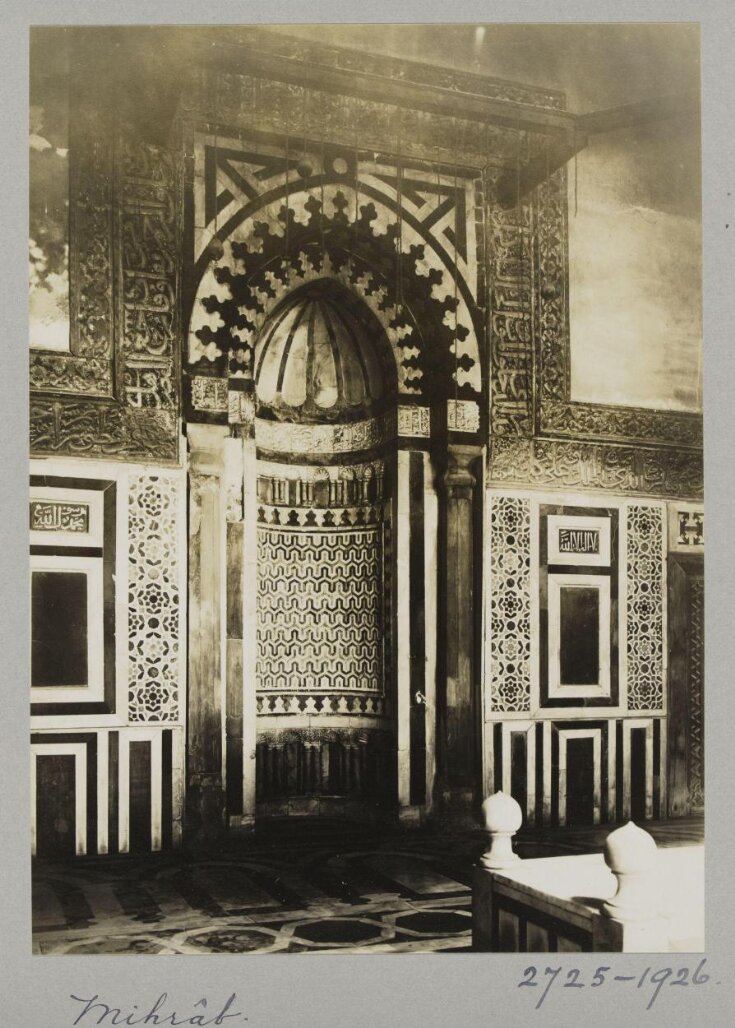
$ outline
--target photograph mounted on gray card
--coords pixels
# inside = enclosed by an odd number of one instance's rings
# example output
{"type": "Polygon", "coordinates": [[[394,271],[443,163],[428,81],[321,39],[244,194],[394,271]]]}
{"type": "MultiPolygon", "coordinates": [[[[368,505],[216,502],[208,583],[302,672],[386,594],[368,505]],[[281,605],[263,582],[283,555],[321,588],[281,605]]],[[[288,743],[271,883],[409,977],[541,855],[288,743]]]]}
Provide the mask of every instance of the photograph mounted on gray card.
{"type": "Polygon", "coordinates": [[[699,952],[704,951],[704,559],[699,31],[694,24],[585,24],[35,27],[30,30],[29,241],[30,475],[28,501],[31,594],[30,737],[33,952],[40,954],[699,952]]]}

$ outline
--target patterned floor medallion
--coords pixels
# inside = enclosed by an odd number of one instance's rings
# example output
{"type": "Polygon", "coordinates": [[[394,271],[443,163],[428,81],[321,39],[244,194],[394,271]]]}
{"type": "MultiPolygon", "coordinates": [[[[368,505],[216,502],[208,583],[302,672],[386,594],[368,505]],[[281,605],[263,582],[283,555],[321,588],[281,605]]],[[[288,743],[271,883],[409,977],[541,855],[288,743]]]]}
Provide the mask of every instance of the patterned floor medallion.
{"type": "MultiPolygon", "coordinates": [[[[79,859],[65,864],[35,863],[33,879],[33,947],[35,953],[200,955],[204,953],[375,953],[469,951],[471,939],[471,869],[487,844],[483,833],[448,830],[386,831],[330,822],[296,824],[283,822],[260,828],[253,834],[231,839],[217,860],[191,860],[177,854],[79,859]]],[[[609,828],[541,832],[520,836],[516,847],[522,858],[600,851],[609,828]]],[[[646,824],[660,846],[702,841],[703,818],[646,824]]]]}

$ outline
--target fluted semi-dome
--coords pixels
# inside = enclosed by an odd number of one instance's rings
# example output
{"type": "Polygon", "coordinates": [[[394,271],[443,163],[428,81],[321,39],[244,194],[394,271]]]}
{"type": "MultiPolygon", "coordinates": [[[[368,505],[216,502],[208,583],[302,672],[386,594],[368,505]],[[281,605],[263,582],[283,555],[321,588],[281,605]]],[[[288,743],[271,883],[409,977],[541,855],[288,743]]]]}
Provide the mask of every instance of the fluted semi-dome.
{"type": "Polygon", "coordinates": [[[331,280],[323,279],[297,289],[282,302],[267,321],[255,348],[255,385],[259,405],[283,420],[318,421],[348,420],[375,412],[390,392],[391,375],[389,345],[382,327],[369,309],[347,290],[331,280]]]}

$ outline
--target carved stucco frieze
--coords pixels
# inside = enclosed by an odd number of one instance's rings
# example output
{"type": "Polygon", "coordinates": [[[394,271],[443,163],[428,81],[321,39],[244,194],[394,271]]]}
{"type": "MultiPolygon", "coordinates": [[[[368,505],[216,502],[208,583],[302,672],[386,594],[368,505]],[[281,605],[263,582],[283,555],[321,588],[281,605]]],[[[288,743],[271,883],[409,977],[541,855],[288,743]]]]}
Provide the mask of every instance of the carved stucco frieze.
{"type": "MultiPolygon", "coordinates": [[[[538,313],[537,322],[538,431],[542,435],[566,435],[579,440],[607,440],[640,444],[655,444],[676,448],[702,448],[702,415],[612,405],[576,402],[571,399],[571,357],[567,298],[568,270],[566,209],[566,169],[560,169],[539,188],[535,214],[537,226],[536,283],[538,313]]],[[[642,457],[646,476],[656,480],[663,491],[677,478],[674,468],[680,461],[651,451],[642,457]]],[[[685,472],[684,481],[690,479],[690,472],[685,472]]]]}
{"type": "Polygon", "coordinates": [[[178,213],[179,191],[178,162],[174,153],[139,141],[126,134],[120,144],[120,194],[117,212],[119,223],[119,263],[121,315],[119,357],[125,368],[124,385],[125,401],[132,406],[153,406],[169,409],[176,409],[178,388],[174,373],[178,365],[176,350],[178,345],[178,273],[180,238],[178,213]]]}
{"type": "Polygon", "coordinates": [[[488,207],[488,230],[490,262],[490,375],[491,389],[490,426],[492,435],[505,434],[527,436],[533,435],[533,365],[534,343],[532,283],[532,209],[526,201],[510,209],[504,209],[497,203],[495,194],[500,169],[489,169],[487,179],[488,207]]]}
{"type": "Polygon", "coordinates": [[[31,390],[60,393],[100,395],[110,395],[112,391],[112,362],[106,358],[90,358],[77,356],[70,354],[57,354],[50,352],[31,351],[29,363],[29,382],[31,390]]]}
{"type": "Polygon", "coordinates": [[[98,110],[90,103],[80,102],[71,140],[72,161],[69,186],[70,319],[68,352],[56,352],[32,349],[29,355],[29,381],[31,389],[51,393],[64,393],[111,397],[113,390],[113,290],[112,207],[113,152],[112,134],[98,110]]]}
{"type": "Polygon", "coordinates": [[[30,440],[32,453],[176,461],[178,456],[178,287],[180,252],[179,198],[180,190],[176,156],[170,151],[131,140],[130,130],[121,129],[114,144],[111,119],[87,103],[80,114],[71,190],[70,355],[35,351],[30,355],[30,440]],[[120,313],[116,322],[112,314],[117,298],[120,313]]]}
{"type": "Polygon", "coordinates": [[[508,483],[540,485],[564,489],[577,487],[654,496],[697,497],[702,496],[703,482],[701,455],[698,451],[658,449],[635,446],[607,445],[603,443],[540,439],[533,440],[497,436],[491,443],[487,474],[488,484],[508,483]]]}
{"type": "Polygon", "coordinates": [[[703,425],[701,415],[653,410],[551,400],[543,403],[541,409],[541,428],[543,432],[572,436],[578,438],[607,438],[655,443],[673,446],[702,448],[703,425]]]}
{"type": "Polygon", "coordinates": [[[70,352],[77,357],[110,361],[113,351],[113,250],[112,235],[114,147],[112,130],[109,120],[91,101],[83,102],[76,119],[71,155],[70,195],[70,352]]]}
{"type": "Polygon", "coordinates": [[[569,401],[570,395],[570,354],[567,289],[568,283],[567,226],[566,220],[567,202],[567,185],[566,168],[561,168],[547,179],[538,192],[535,211],[536,233],[536,247],[535,284],[538,297],[536,330],[539,385],[539,399],[542,404],[549,400],[569,401]]]}
{"type": "MultiPolygon", "coordinates": [[[[532,463],[538,464],[540,454],[554,454],[551,466],[563,465],[570,451],[560,450],[552,441],[563,435],[580,443],[616,442],[644,448],[635,461],[629,451],[595,450],[593,464],[587,471],[567,469],[558,473],[536,469],[535,476],[550,481],[557,479],[577,483],[610,481],[624,489],[666,495],[680,483],[690,493],[701,489],[701,456],[677,456],[677,450],[702,448],[702,417],[697,414],[572,401],[567,282],[566,170],[562,167],[544,182],[530,201],[505,211],[493,201],[498,170],[488,169],[488,230],[493,254],[491,336],[491,436],[539,437],[532,463]],[[675,451],[666,455],[651,444],[675,451]],[[543,436],[551,437],[545,450],[541,443],[543,436]]],[[[519,156],[523,159],[524,139],[518,135],[519,156]]]]}
{"type": "Polygon", "coordinates": [[[176,462],[178,454],[178,431],[176,415],[172,412],[155,410],[130,410],[115,402],[74,401],[32,396],[30,408],[30,434],[31,452],[35,455],[64,455],[139,460],[154,459],[158,462],[176,462]]]}

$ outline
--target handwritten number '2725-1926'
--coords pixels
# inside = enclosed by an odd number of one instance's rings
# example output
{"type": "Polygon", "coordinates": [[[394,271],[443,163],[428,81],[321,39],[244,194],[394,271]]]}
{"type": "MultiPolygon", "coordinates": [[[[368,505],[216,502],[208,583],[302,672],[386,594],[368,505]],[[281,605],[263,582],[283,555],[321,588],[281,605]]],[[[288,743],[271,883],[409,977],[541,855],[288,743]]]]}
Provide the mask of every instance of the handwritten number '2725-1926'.
{"type": "Polygon", "coordinates": [[[562,988],[582,989],[587,987],[596,988],[615,982],[634,982],[637,989],[642,989],[648,984],[652,990],[646,1009],[650,1011],[664,985],[679,986],[700,985],[706,984],[711,977],[702,971],[707,958],[703,958],[692,973],[688,967],[677,968],[665,967],[654,970],[649,965],[641,975],[614,975],[610,966],[599,966],[588,983],[581,979],[582,972],[577,968],[567,969],[566,981],[558,981],[559,975],[564,971],[562,967],[547,967],[543,973],[547,981],[537,981],[541,974],[535,966],[531,965],[524,970],[522,980],[518,983],[518,987],[544,987],[536,1006],[536,1010],[542,1006],[552,987],[557,982],[562,988]]]}

